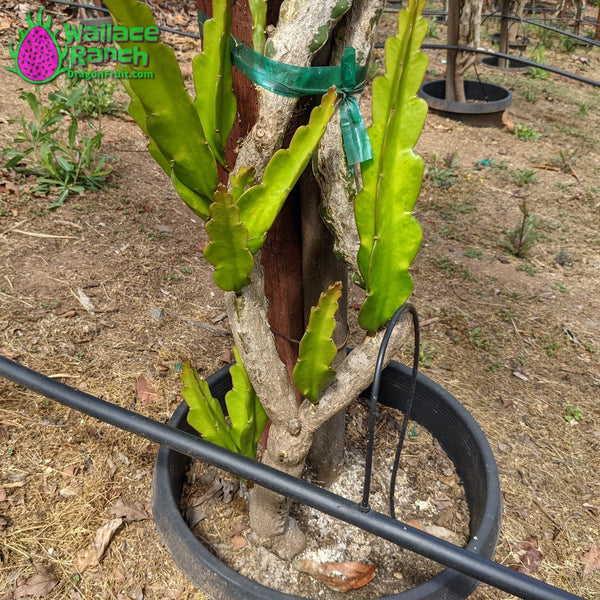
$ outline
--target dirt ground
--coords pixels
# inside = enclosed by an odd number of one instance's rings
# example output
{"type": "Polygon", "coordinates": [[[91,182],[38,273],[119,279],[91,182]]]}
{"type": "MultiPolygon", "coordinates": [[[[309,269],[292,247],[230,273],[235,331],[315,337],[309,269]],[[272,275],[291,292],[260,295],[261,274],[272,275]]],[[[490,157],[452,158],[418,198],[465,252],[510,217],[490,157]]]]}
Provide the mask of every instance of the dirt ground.
{"type": "MultiPolygon", "coordinates": [[[[414,301],[424,323],[422,360],[425,373],[450,391],[469,409],[486,433],[498,464],[504,503],[503,525],[495,560],[511,565],[519,548],[529,548],[530,567],[536,577],[591,600],[600,598],[600,329],[600,93],[597,88],[553,76],[509,74],[479,66],[481,79],[506,85],[514,92],[510,120],[540,135],[539,139],[520,139],[507,128],[477,128],[430,113],[418,148],[428,163],[428,174],[415,212],[424,228],[424,242],[414,267],[414,301]],[[523,199],[534,214],[537,242],[524,258],[516,258],[503,245],[504,233],[519,224],[523,199]]],[[[0,353],[49,376],[160,421],[166,421],[180,401],[176,363],[188,357],[206,376],[231,360],[231,343],[222,294],[215,286],[202,252],[207,240],[201,224],[176,196],[168,179],[146,153],[144,136],[126,116],[103,117],[104,153],[115,157],[111,190],[69,198],[63,207],[50,212],[51,198],[32,194],[33,179],[3,170],[0,185],[0,353]],[[82,304],[85,296],[93,303],[93,312],[82,304]]],[[[83,416],[0,379],[0,599],[24,598],[24,584],[44,565],[40,578],[57,582],[47,599],[204,599],[172,562],[148,516],[152,468],[157,446],[83,416]],[[98,530],[112,523],[118,529],[99,564],[82,571],[77,568],[98,530]]],[[[27,113],[19,95],[31,87],[5,68],[12,64],[7,45],[20,25],[16,2],[4,2],[0,14],[0,146],[7,147],[17,127],[7,121],[27,113]]],[[[547,61],[595,80],[600,79],[599,51],[556,48],[546,52],[547,61]]],[[[477,600],[505,600],[513,597],[483,585],[472,597],[477,600]]],[[[442,53],[431,52],[430,77],[443,73],[442,53]]],[[[167,23],[182,26],[192,20],[190,16],[162,11],[167,23]]],[[[190,60],[191,42],[177,42],[181,59],[190,60]]],[[[410,362],[409,349],[398,358],[410,362]]]]}

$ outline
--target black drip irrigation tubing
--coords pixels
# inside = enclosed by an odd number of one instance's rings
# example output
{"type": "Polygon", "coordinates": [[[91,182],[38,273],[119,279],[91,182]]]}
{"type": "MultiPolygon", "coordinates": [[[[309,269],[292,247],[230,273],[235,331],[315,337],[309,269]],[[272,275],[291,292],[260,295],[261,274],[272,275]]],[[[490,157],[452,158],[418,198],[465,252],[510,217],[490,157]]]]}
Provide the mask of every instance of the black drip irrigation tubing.
{"type": "Polygon", "coordinates": [[[580,597],[513,570],[421,531],[374,510],[362,511],[357,504],[312,484],[205,441],[199,437],[179,430],[56,381],[0,355],[0,375],[33,391],[99,420],[214,466],[355,526],[487,584],[526,600],[586,600],[580,597]]]}
{"type": "MultiPolygon", "coordinates": [[[[505,18],[518,21],[552,31],[559,34],[596,46],[600,46],[600,42],[597,40],[583,36],[560,29],[535,20],[508,14],[503,14],[500,12],[481,14],[483,19],[491,18],[500,19],[505,18]]],[[[423,14],[427,16],[447,16],[447,11],[423,11],[423,14]]],[[[391,8],[386,11],[389,12],[398,12],[399,8],[391,8]]],[[[590,25],[594,25],[596,24],[589,21],[583,20],[581,22],[590,25]]]]}
{"type": "MultiPolygon", "coordinates": [[[[525,58],[508,54],[467,46],[462,46],[443,44],[428,44],[424,43],[421,47],[424,49],[439,50],[454,50],[477,53],[502,58],[521,63],[526,66],[535,67],[568,78],[597,87],[600,86],[600,81],[591,79],[554,67],[535,62],[525,58]]],[[[377,43],[374,48],[384,48],[384,43],[377,43]]]]}

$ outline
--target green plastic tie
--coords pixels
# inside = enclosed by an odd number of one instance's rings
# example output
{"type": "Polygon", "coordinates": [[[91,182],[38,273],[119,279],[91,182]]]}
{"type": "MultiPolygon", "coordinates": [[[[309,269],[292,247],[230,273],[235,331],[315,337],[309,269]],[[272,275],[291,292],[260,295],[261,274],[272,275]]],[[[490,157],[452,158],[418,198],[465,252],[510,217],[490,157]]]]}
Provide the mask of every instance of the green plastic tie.
{"type": "MultiPolygon", "coordinates": [[[[291,65],[273,60],[257,52],[231,35],[231,47],[232,63],[252,81],[271,92],[286,97],[297,98],[310,95],[325,94],[331,86],[335,86],[342,99],[340,107],[340,120],[343,143],[348,165],[358,164],[373,158],[373,152],[364,121],[355,95],[366,87],[368,67],[356,65],[355,52],[354,47],[346,47],[339,66],[306,67],[291,65]]],[[[199,11],[198,20],[201,34],[205,22],[210,18],[199,11]]]]}

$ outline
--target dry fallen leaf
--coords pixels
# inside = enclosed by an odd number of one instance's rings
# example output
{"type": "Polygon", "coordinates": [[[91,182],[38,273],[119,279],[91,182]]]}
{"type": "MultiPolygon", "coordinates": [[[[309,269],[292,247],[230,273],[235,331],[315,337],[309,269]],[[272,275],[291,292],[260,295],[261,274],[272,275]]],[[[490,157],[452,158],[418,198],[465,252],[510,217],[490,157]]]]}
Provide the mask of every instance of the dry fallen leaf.
{"type": "Polygon", "coordinates": [[[149,376],[143,374],[138,377],[136,384],[136,396],[138,401],[144,406],[154,403],[159,397],[159,396],[155,389],[149,376]]]}
{"type": "Polygon", "coordinates": [[[511,114],[506,111],[504,111],[502,115],[502,124],[505,126],[509,133],[514,133],[515,129],[515,123],[513,118],[511,114]]]}
{"type": "Polygon", "coordinates": [[[240,535],[237,535],[232,538],[232,550],[237,552],[249,545],[248,542],[244,537],[240,535]]]}
{"type": "Polygon", "coordinates": [[[590,574],[600,569],[600,547],[592,545],[588,551],[581,557],[581,561],[584,565],[583,574],[586,575],[590,574]]]}
{"type": "Polygon", "coordinates": [[[508,565],[508,567],[516,571],[526,574],[534,573],[537,572],[542,561],[542,555],[537,546],[537,537],[531,536],[524,541],[517,543],[512,549],[511,560],[514,556],[517,562],[508,565]]]}
{"type": "Polygon", "coordinates": [[[123,522],[123,518],[117,518],[108,522],[96,532],[93,543],[87,548],[79,552],[76,556],[74,562],[77,569],[82,572],[91,567],[97,566],[100,562],[112,538],[117,530],[123,522]]]}
{"type": "Polygon", "coordinates": [[[120,499],[109,509],[109,513],[118,518],[123,518],[127,521],[139,521],[148,519],[150,516],[141,503],[129,501],[124,501],[120,499]]]}
{"type": "Polygon", "coordinates": [[[34,565],[37,573],[16,588],[13,599],[17,600],[21,598],[37,598],[44,597],[50,593],[55,588],[58,583],[57,577],[44,565],[34,565]]]}
{"type": "Polygon", "coordinates": [[[342,563],[330,562],[324,562],[322,563],[308,559],[296,559],[293,563],[294,568],[315,578],[320,580],[329,588],[335,591],[344,592],[362,587],[372,581],[375,575],[376,566],[354,562],[346,562],[342,563]]]}

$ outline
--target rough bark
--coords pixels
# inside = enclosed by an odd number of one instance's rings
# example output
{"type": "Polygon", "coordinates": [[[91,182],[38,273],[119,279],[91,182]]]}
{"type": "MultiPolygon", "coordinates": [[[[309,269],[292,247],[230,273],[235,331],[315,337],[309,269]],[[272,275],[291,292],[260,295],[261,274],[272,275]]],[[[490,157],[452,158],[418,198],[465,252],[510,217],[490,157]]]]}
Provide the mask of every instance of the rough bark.
{"type": "MultiPolygon", "coordinates": [[[[499,46],[499,53],[507,54],[509,51],[510,21],[508,17],[510,15],[512,7],[512,0],[503,0],[502,5],[502,15],[500,31],[499,46]]],[[[498,62],[498,66],[501,68],[505,68],[509,65],[507,59],[499,57],[498,62]]]]}
{"type": "MultiPolygon", "coordinates": [[[[458,45],[459,33],[460,5],[460,0],[449,0],[448,7],[447,30],[447,45],[454,46],[458,45]]],[[[446,74],[445,99],[449,101],[457,101],[456,82],[456,64],[457,50],[453,49],[449,49],[446,54],[447,60],[446,74]]]]}
{"type": "MultiPolygon", "coordinates": [[[[482,6],[482,0],[461,0],[460,7],[458,46],[465,46],[480,47],[480,30],[482,6]]],[[[455,69],[455,80],[456,100],[459,102],[466,102],[464,86],[464,73],[478,60],[475,54],[466,52],[458,52],[456,56],[455,69]]]]}
{"type": "MultiPolygon", "coordinates": [[[[353,199],[358,191],[359,180],[357,167],[348,167],[342,143],[339,112],[336,113],[329,124],[319,146],[317,166],[315,175],[321,191],[323,212],[323,216],[334,237],[335,242],[334,251],[354,272],[358,272],[357,257],[359,238],[354,217],[353,199]]],[[[332,63],[339,65],[345,46],[355,47],[357,62],[362,65],[368,64],[373,46],[373,34],[383,7],[383,0],[356,0],[346,18],[346,25],[335,41],[332,63]]]]}

